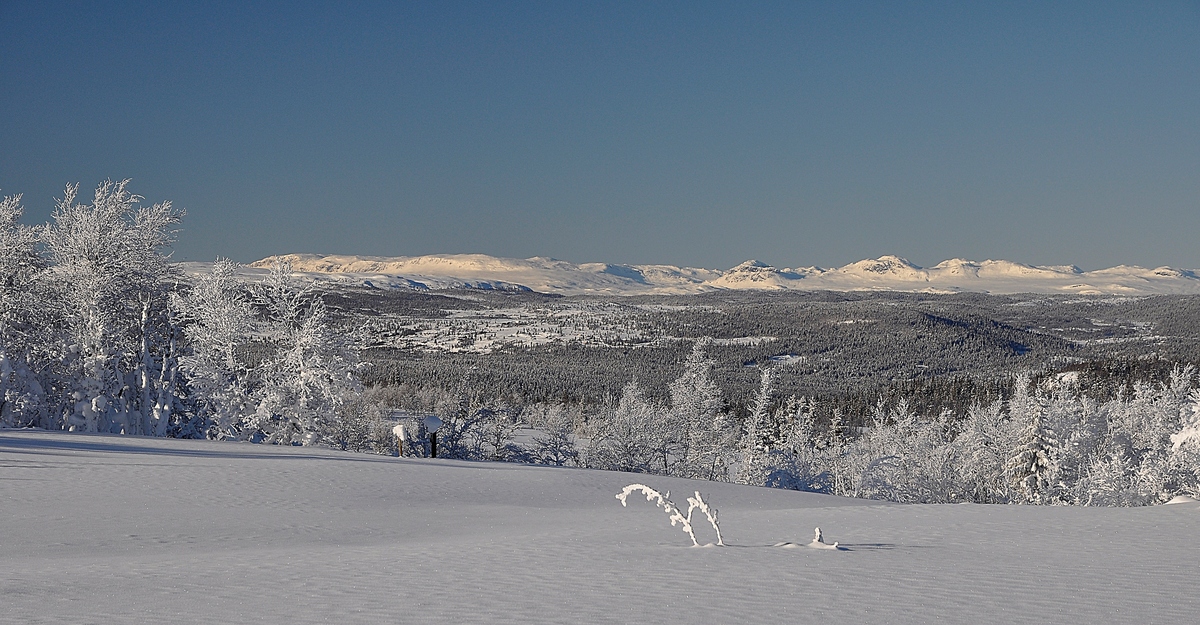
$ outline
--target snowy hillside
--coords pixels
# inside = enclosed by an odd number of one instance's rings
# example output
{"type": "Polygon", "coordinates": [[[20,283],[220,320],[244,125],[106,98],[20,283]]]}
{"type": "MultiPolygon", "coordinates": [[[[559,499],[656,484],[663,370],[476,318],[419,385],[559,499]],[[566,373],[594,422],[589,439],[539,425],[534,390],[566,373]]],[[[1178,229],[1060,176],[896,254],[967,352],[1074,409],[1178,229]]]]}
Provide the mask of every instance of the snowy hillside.
{"type": "MultiPolygon", "coordinates": [[[[1153,269],[1128,266],[1085,272],[1074,266],[1039,267],[1007,261],[951,259],[925,269],[893,255],[864,260],[838,268],[778,268],[752,260],[725,271],[663,265],[627,265],[603,263],[577,264],[548,258],[510,259],[479,255],[436,255],[413,257],[373,257],[297,254],[259,260],[244,270],[248,278],[263,272],[277,258],[291,262],[293,269],[314,280],[405,289],[475,288],[505,290],[530,290],[567,295],[590,294],[634,295],[643,294],[684,294],[726,289],[825,290],[888,290],[937,292],[1032,293],[1096,295],[1200,294],[1200,279],[1195,272],[1165,267],[1153,269]]],[[[185,263],[187,272],[204,271],[207,263],[185,263]]]]}
{"type": "MultiPolygon", "coordinates": [[[[796,492],[653,476],[508,464],[381,457],[288,446],[0,430],[0,527],[0,623],[564,623],[795,622],[1190,623],[1200,606],[1195,589],[1200,503],[1132,508],[955,505],[896,505],[796,492]],[[632,482],[646,482],[681,502],[697,488],[718,510],[725,547],[696,548],[659,508],[634,494],[623,508],[614,495],[632,482]],[[844,551],[776,547],[778,543],[807,544],[817,526],[844,551]]],[[[702,543],[714,540],[703,520],[696,534],[702,543]]]]}
{"type": "Polygon", "coordinates": [[[705,282],[721,276],[719,271],[661,265],[620,265],[601,263],[576,264],[549,258],[511,259],[474,254],[384,258],[372,257],[296,254],[265,259],[251,264],[250,268],[267,269],[276,258],[289,260],[294,270],[314,276],[371,284],[378,287],[455,288],[462,286],[499,290],[530,289],[535,291],[570,295],[584,293],[631,294],[654,293],[689,293],[704,290],[705,282]]]}

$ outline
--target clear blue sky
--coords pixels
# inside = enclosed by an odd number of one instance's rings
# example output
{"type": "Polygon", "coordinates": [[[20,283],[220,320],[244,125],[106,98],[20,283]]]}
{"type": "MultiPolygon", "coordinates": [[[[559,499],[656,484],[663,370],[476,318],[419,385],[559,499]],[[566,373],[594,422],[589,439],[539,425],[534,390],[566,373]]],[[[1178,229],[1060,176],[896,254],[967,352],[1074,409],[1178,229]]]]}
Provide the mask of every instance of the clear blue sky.
{"type": "Polygon", "coordinates": [[[0,190],[25,195],[28,222],[43,222],[67,181],[89,190],[103,178],[133,178],[132,189],[152,201],[169,199],[188,210],[175,258],[208,261],[221,254],[242,261],[288,252],[400,255],[467,253],[726,268],[753,257],[779,266],[835,265],[895,253],[926,266],[954,256],[1101,268],[1122,263],[1200,268],[1200,2],[862,3],[633,2],[459,3],[50,3],[1,0],[0,10],[0,190]]]}

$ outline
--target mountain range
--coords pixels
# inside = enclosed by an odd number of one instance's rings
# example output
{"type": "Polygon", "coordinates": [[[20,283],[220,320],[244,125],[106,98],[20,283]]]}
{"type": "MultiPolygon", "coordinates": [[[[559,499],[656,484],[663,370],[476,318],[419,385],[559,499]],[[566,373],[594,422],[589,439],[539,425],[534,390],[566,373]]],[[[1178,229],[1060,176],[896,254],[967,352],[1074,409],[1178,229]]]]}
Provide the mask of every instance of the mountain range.
{"type": "MultiPolygon", "coordinates": [[[[243,268],[243,275],[250,279],[265,275],[272,263],[285,260],[301,276],[312,280],[385,289],[449,289],[526,290],[565,295],[597,294],[614,295],[684,294],[733,289],[788,290],[882,290],[949,293],[955,292],[1107,295],[1200,294],[1200,275],[1195,271],[1164,267],[1150,269],[1126,265],[1086,272],[1075,266],[1036,266],[1002,260],[974,261],[954,258],[926,268],[894,255],[868,259],[835,268],[778,268],[752,259],[725,271],[667,265],[638,265],[603,263],[575,263],[544,257],[515,259],[476,254],[443,254],[408,257],[298,254],[267,257],[243,268]]],[[[185,273],[203,272],[210,263],[184,263],[185,273]]]]}

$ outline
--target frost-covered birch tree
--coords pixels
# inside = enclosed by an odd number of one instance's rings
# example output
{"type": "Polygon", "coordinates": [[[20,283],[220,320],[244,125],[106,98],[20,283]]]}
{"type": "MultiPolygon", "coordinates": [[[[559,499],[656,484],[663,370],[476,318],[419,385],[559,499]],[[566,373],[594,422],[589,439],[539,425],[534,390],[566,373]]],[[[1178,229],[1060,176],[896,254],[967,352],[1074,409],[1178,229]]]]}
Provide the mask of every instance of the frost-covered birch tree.
{"type": "Polygon", "coordinates": [[[1012,482],[1005,477],[1009,451],[1016,448],[1018,432],[1013,421],[1004,414],[1002,402],[997,401],[985,406],[978,404],[971,405],[959,426],[960,432],[952,443],[960,465],[959,473],[960,487],[967,500],[977,503],[1006,503],[1011,498],[1012,482]]]}
{"type": "Polygon", "coordinates": [[[37,252],[37,232],[19,222],[24,212],[20,195],[0,197],[0,426],[15,427],[30,425],[47,426],[49,414],[43,387],[36,372],[44,366],[48,340],[49,320],[44,307],[39,303],[37,278],[46,265],[37,252]]]}
{"type": "Polygon", "coordinates": [[[579,453],[575,440],[576,422],[580,419],[579,408],[569,408],[560,404],[550,405],[539,405],[531,413],[531,424],[541,432],[533,437],[534,446],[532,456],[536,463],[561,466],[571,463],[578,463],[579,453]]]}
{"type": "Polygon", "coordinates": [[[633,380],[626,385],[618,403],[604,407],[599,416],[601,423],[593,435],[591,444],[585,452],[586,463],[588,467],[631,472],[662,473],[666,469],[660,465],[659,443],[664,436],[655,430],[662,426],[665,409],[647,398],[637,381],[633,380]]]}
{"type": "Polygon", "coordinates": [[[173,293],[172,309],[183,324],[189,350],[180,359],[180,368],[187,377],[199,415],[201,433],[210,438],[238,438],[242,429],[242,418],[253,411],[250,389],[253,366],[249,359],[249,347],[254,335],[255,317],[246,286],[236,276],[237,264],[227,259],[217,259],[210,273],[199,276],[186,294],[173,293]]]}
{"type": "Polygon", "coordinates": [[[167,427],[174,398],[174,356],[166,303],[167,293],[177,273],[163,252],[175,239],[176,228],[185,212],[174,208],[169,201],[141,207],[142,198],[127,191],[128,180],[103,182],[97,187],[91,204],[76,203],[78,185],[68,185],[41,237],[51,262],[54,281],[61,289],[58,300],[70,347],[64,363],[78,374],[63,391],[72,399],[66,425],[91,432],[104,431],[163,435],[167,427]]]}
{"type": "Polygon", "coordinates": [[[255,388],[250,392],[256,408],[244,421],[245,432],[263,442],[289,444],[312,444],[320,441],[324,429],[331,426],[344,402],[353,394],[362,391],[356,373],[361,368],[355,339],[333,327],[325,304],[312,290],[295,279],[288,263],[275,263],[267,281],[255,290],[256,302],[266,314],[260,329],[266,354],[253,375],[255,388]]]}

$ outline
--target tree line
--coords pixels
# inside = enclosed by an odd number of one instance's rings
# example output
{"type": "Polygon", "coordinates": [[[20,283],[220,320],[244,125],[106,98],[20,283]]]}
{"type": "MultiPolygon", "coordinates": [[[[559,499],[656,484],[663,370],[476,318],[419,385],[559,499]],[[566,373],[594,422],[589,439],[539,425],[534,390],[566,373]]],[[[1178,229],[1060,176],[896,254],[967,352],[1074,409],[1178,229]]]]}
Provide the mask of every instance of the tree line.
{"type": "MultiPolygon", "coordinates": [[[[1121,505],[1157,504],[1179,494],[1200,495],[1200,391],[1194,388],[1195,368],[1116,360],[1033,377],[1017,372],[1001,381],[945,376],[901,380],[875,395],[803,395],[778,386],[783,371],[760,346],[721,346],[701,334],[696,318],[684,324],[697,337],[662,348],[617,350],[564,345],[560,357],[586,354],[575,380],[593,396],[554,395],[562,380],[545,378],[546,366],[530,366],[533,351],[501,352],[509,364],[498,368],[494,357],[457,361],[432,358],[416,377],[401,368],[370,367],[360,356],[361,339],[326,302],[345,303],[295,279],[286,264],[275,264],[266,279],[251,284],[238,279],[236,263],[218,259],[210,272],[186,280],[165,254],[185,213],[166,202],[145,206],[124,181],[99,184],[90,203],[78,202],[76,186],[68,186],[46,225],[23,226],[21,196],[0,199],[0,426],[325,446],[378,453],[429,453],[422,424],[401,418],[400,426],[413,429],[402,443],[392,432],[394,410],[440,415],[439,456],[552,464],[718,480],[896,501],[1121,505]],[[710,354],[720,348],[738,356],[738,366],[723,373],[710,354]],[[743,388],[746,375],[758,376],[757,390],[743,388]]],[[[877,346],[938,327],[953,327],[955,336],[991,322],[900,310],[882,338],[866,323],[838,335],[839,326],[822,321],[832,335],[877,346]]],[[[987,349],[954,338],[960,355],[990,350],[1016,365],[1021,357],[1005,340],[1029,334],[1004,325],[982,340],[987,349]]],[[[739,308],[736,327],[778,328],[783,314],[739,308]]],[[[426,296],[421,303],[436,315],[437,302],[426,296]]]]}
{"type": "Polygon", "coordinates": [[[279,264],[264,283],[246,286],[235,275],[236,264],[219,259],[211,272],[188,284],[163,252],[174,240],[184,212],[165,202],[147,206],[127,189],[128,181],[100,183],[90,204],[77,201],[77,185],[67,187],[47,224],[36,228],[20,223],[24,210],[19,195],[3,197],[0,210],[0,425],[100,433],[241,439],[281,443],[316,443],[334,426],[344,406],[362,388],[356,374],[361,364],[352,338],[334,327],[324,302],[279,264]]]}

